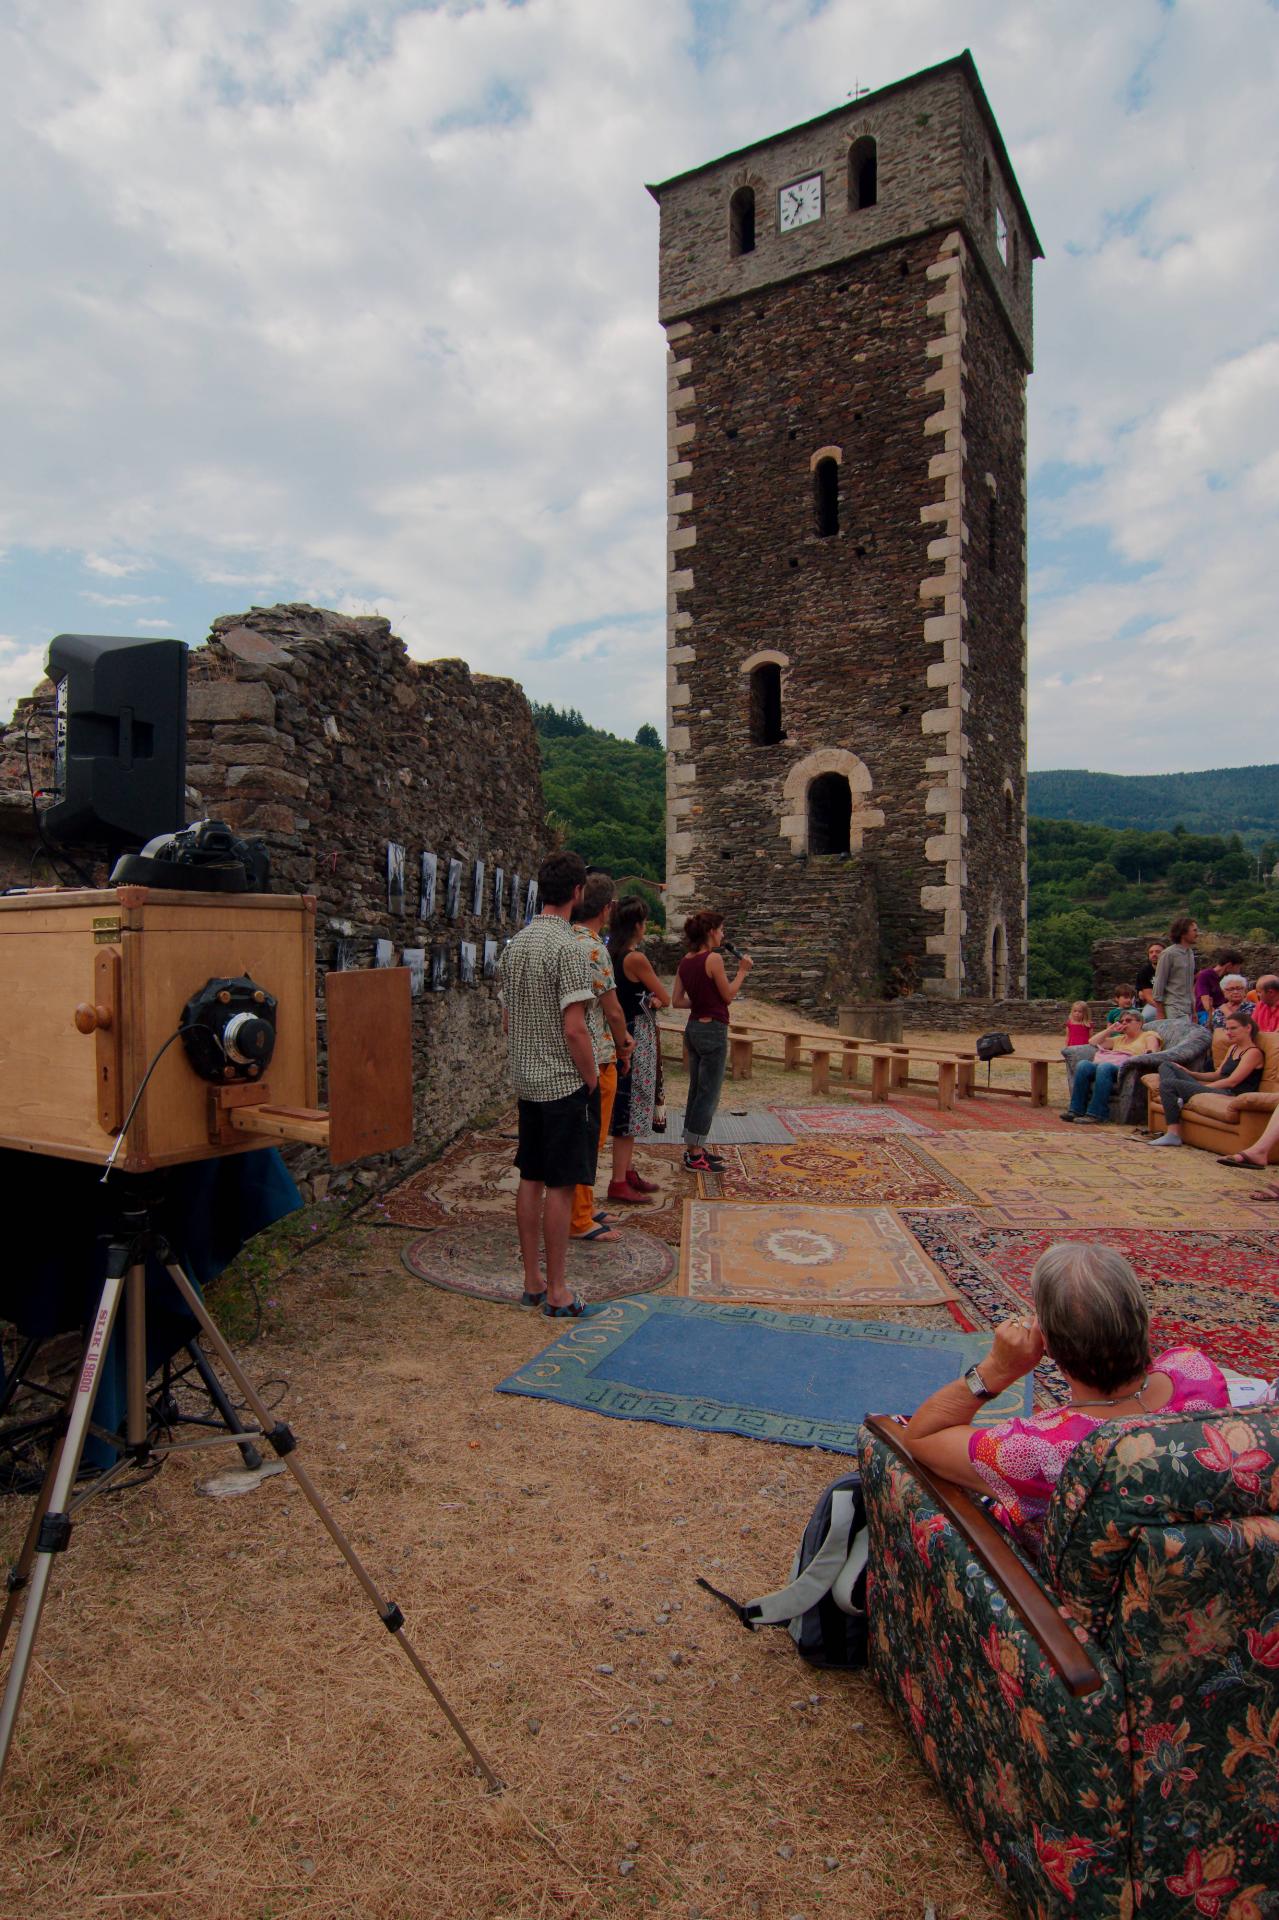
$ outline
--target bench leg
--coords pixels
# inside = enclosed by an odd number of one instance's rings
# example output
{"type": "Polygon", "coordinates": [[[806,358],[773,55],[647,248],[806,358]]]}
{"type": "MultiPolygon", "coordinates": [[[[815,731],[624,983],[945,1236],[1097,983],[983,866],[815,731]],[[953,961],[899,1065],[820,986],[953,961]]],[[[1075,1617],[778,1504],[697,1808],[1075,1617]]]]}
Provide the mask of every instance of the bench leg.
{"type": "Polygon", "coordinates": [[[962,1060],[957,1063],[957,1081],[956,1088],[957,1096],[961,1098],[972,1098],[974,1093],[974,1063],[970,1060],[962,1060]]]}
{"type": "Polygon", "coordinates": [[[814,1094],[828,1091],[830,1076],[830,1053],[825,1051],[815,1051],[812,1056],[810,1087],[814,1094]]]}
{"type": "Polygon", "coordinates": [[[792,1070],[798,1068],[800,1064],[801,1041],[799,1035],[787,1034],[784,1038],[783,1061],[784,1070],[792,1070]]]}
{"type": "Polygon", "coordinates": [[[841,1074],[843,1079],[850,1082],[855,1081],[857,1076],[858,1051],[855,1046],[844,1048],[841,1057],[841,1074]]]}
{"type": "Polygon", "coordinates": [[[1041,1060],[1032,1060],[1030,1064],[1030,1103],[1034,1108],[1047,1106],[1049,1062],[1041,1060]]]}
{"type": "Polygon", "coordinates": [[[752,1076],[753,1054],[753,1042],[745,1039],[735,1039],[730,1041],[730,1068],[732,1078],[748,1079],[752,1076]]]}
{"type": "Polygon", "coordinates": [[[890,1060],[887,1056],[877,1055],[872,1058],[872,1068],[871,1083],[872,1101],[876,1103],[887,1102],[889,1089],[890,1060]]]}
{"type": "Polygon", "coordinates": [[[957,1078],[957,1063],[944,1060],[938,1063],[938,1090],[937,1105],[940,1110],[951,1110],[955,1107],[957,1078]]]}
{"type": "Polygon", "coordinates": [[[906,1086],[908,1079],[910,1062],[908,1052],[895,1052],[889,1060],[889,1084],[891,1088],[898,1089],[906,1086]]]}

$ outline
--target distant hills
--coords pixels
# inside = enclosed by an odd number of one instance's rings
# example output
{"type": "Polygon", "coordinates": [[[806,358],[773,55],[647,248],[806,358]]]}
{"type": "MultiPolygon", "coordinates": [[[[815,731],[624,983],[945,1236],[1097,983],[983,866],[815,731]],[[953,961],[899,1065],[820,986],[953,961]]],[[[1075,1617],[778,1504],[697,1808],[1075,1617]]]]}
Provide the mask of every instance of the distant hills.
{"type": "Polygon", "coordinates": [[[1031,772],[1027,779],[1027,811],[1034,817],[1145,831],[1170,830],[1179,823],[1192,833],[1219,835],[1238,834],[1245,846],[1255,849],[1279,835],[1279,764],[1155,775],[1117,775],[1078,770],[1031,772]]]}

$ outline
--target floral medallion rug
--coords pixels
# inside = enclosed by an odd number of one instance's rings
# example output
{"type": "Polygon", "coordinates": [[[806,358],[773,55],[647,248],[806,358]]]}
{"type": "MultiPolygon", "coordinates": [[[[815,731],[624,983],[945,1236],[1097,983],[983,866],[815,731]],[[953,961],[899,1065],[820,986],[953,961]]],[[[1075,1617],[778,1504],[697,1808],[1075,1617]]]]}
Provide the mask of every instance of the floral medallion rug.
{"type": "Polygon", "coordinates": [[[1228,1232],[1269,1227],[1272,1208],[1249,1199],[1249,1189],[1209,1154],[1190,1148],[1157,1150],[1117,1128],[1067,1129],[1060,1138],[1041,1135],[1024,1138],[1016,1145],[979,1132],[951,1133],[914,1147],[919,1158],[967,1187],[998,1224],[1031,1226],[1188,1228],[1228,1232]]]}
{"type": "Polygon", "coordinates": [[[1024,1312],[1030,1300],[1030,1277],[1035,1261],[1048,1245],[1060,1240],[1100,1241],[1125,1255],[1148,1289],[1155,1351],[1180,1343],[1201,1347],[1220,1363],[1269,1379],[1279,1378],[1279,1252],[1273,1232],[1223,1232],[1182,1229],[1013,1227],[971,1209],[939,1210],[904,1211],[901,1218],[932,1261],[958,1289],[963,1301],[950,1309],[963,1326],[992,1326],[1010,1315],[1024,1312]]]}
{"type": "Polygon", "coordinates": [[[960,1177],[931,1159],[913,1139],[872,1137],[846,1141],[831,1138],[811,1139],[790,1146],[740,1147],[724,1151],[725,1167],[721,1173],[697,1175],[700,1199],[726,1200],[839,1203],[856,1206],[875,1206],[980,1204],[980,1197],[960,1177]]]}
{"type": "Polygon", "coordinates": [[[931,1130],[923,1121],[888,1105],[865,1105],[860,1104],[818,1105],[802,1107],[777,1107],[772,1110],[794,1138],[805,1139],[809,1137],[882,1136],[897,1134],[925,1135],[931,1130]]]}
{"type": "MultiPolygon", "coordinates": [[[[513,1212],[509,1221],[452,1221],[414,1240],[402,1251],[402,1262],[412,1274],[434,1286],[500,1304],[519,1305],[524,1282],[513,1212]]],[[[592,1247],[569,1244],[567,1274],[570,1287],[591,1304],[659,1290],[673,1276],[676,1253],[656,1236],[623,1232],[615,1243],[592,1247]]]]}
{"type": "Polygon", "coordinates": [[[954,1290],[891,1209],[689,1201],[685,1208],[678,1293],[699,1299],[823,1310],[841,1306],[935,1306],[956,1298],[954,1290]]]}
{"type": "MultiPolygon", "coordinates": [[[[506,1214],[513,1218],[519,1175],[514,1163],[515,1139],[506,1133],[467,1134],[436,1161],[428,1164],[374,1203],[375,1212],[390,1223],[413,1227],[433,1227],[463,1215],[506,1214]]],[[[657,1188],[641,1211],[647,1216],[664,1211],[670,1215],[670,1233],[677,1242],[683,1200],[689,1189],[689,1180],[668,1161],[640,1146],[635,1155],[636,1170],[653,1180],[657,1188]]],[[[602,1196],[608,1183],[609,1159],[607,1148],[601,1162],[598,1192],[602,1196]]]]}

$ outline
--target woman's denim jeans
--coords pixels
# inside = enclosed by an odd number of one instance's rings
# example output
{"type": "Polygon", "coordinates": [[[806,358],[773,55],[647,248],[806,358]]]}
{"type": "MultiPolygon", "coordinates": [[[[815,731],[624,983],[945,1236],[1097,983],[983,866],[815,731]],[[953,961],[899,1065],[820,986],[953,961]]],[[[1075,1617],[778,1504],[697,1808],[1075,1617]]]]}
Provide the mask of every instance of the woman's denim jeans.
{"type": "Polygon", "coordinates": [[[1115,1062],[1081,1061],[1076,1067],[1071,1089],[1070,1110],[1077,1115],[1087,1114],[1103,1122],[1107,1119],[1110,1102],[1119,1074],[1119,1067],[1115,1062]]]}
{"type": "Polygon", "coordinates": [[[729,1032],[727,1025],[717,1020],[703,1022],[689,1021],[685,1030],[689,1067],[689,1084],[683,1138],[686,1148],[702,1147],[708,1137],[720,1095],[727,1065],[729,1032]]]}

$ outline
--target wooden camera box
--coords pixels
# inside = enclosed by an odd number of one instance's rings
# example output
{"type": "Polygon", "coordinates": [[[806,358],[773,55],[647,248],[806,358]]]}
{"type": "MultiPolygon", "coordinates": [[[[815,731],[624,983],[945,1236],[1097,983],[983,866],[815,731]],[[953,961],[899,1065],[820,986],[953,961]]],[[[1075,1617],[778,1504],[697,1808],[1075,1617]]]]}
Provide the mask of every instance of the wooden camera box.
{"type": "Polygon", "coordinates": [[[248,976],[275,1000],[275,1048],[256,1085],[220,1091],[193,1068],[180,1038],[167,1047],[152,1074],[115,1165],[132,1173],[262,1146],[263,1137],[236,1136],[218,1122],[218,1107],[242,1099],[298,1111],[316,1108],[315,902],[304,896],[196,893],[130,887],[0,897],[0,1146],[105,1163],[149,1065],[182,1022],[186,1004],[212,980],[248,976]]]}

